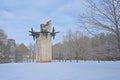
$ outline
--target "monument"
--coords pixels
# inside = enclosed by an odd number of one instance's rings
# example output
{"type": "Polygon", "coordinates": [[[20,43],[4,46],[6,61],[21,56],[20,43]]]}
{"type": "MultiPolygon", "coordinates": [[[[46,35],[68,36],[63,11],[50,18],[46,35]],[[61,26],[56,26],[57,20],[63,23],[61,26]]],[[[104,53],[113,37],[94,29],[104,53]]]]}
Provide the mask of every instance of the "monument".
{"type": "Polygon", "coordinates": [[[39,62],[43,63],[44,62],[51,62],[52,60],[52,42],[51,41],[53,36],[53,40],[55,37],[56,33],[60,33],[59,32],[55,32],[54,26],[51,32],[51,30],[52,26],[51,28],[51,20],[49,21],[45,24],[41,24],[40,27],[41,31],[40,29],[40,32],[35,32],[32,27],[30,32],[29,30],[30,34],[31,32],[30,36],[33,36],[33,39],[36,40],[36,61],[39,62]]]}

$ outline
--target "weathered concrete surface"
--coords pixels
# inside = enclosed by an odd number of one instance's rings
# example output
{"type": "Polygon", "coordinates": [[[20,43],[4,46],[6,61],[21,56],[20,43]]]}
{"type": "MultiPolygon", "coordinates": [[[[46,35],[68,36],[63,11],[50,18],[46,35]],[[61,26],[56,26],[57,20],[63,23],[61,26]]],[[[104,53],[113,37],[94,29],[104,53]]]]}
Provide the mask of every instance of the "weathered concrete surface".
{"type": "MultiPolygon", "coordinates": [[[[46,38],[45,34],[40,33],[39,37],[36,39],[36,61],[39,62],[43,63],[44,62],[51,62],[52,60],[52,48],[51,37],[49,33],[48,34],[46,38]]],[[[51,21],[49,21],[45,24],[41,24],[40,27],[41,28],[44,30],[46,30],[50,32],[51,30],[51,21]]]]}

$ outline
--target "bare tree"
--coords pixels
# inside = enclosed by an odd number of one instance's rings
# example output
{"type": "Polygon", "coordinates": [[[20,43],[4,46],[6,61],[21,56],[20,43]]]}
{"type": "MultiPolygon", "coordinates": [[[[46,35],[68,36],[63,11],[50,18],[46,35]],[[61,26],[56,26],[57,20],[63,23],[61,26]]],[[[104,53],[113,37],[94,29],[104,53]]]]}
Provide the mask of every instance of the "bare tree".
{"type": "Polygon", "coordinates": [[[0,29],[0,63],[8,62],[8,55],[6,54],[7,50],[6,46],[7,44],[7,36],[5,32],[3,31],[5,30],[0,29]]]}
{"type": "MultiPolygon", "coordinates": [[[[90,25],[95,28],[100,28],[98,29],[101,30],[108,31],[109,33],[113,33],[116,37],[118,48],[120,52],[120,0],[99,0],[96,2],[93,0],[88,0],[88,5],[90,10],[89,13],[91,12],[91,14],[86,13],[88,14],[86,15],[80,15],[81,18],[79,18],[79,23],[81,24],[82,22],[82,27],[83,27],[88,31],[91,33],[90,28],[89,29],[90,25]],[[89,26],[86,26],[86,24],[89,24],[89,26]]],[[[93,29],[95,30],[97,29],[93,29]]]]}
{"type": "Polygon", "coordinates": [[[73,43],[73,32],[70,30],[69,29],[66,36],[64,36],[63,45],[64,43],[64,51],[66,54],[66,58],[70,60],[70,62],[74,59],[75,55],[74,57],[73,43]]]}
{"type": "Polygon", "coordinates": [[[52,57],[54,60],[58,60],[59,61],[64,59],[63,53],[64,55],[65,53],[62,47],[65,46],[63,44],[59,43],[54,45],[53,44],[52,49],[53,53],[51,54],[53,54],[52,57]]]}
{"type": "Polygon", "coordinates": [[[16,43],[14,39],[8,39],[7,46],[7,53],[9,56],[10,62],[15,62],[15,55],[16,43]]]}
{"type": "Polygon", "coordinates": [[[3,31],[5,30],[0,29],[0,40],[4,40],[7,39],[7,36],[5,32],[3,31]]]}
{"type": "Polygon", "coordinates": [[[36,51],[35,53],[36,48],[35,50],[35,44],[30,43],[28,47],[29,51],[29,61],[32,62],[30,61],[34,62],[35,61],[35,57],[36,51]]]}
{"type": "Polygon", "coordinates": [[[64,46],[66,46],[65,49],[67,51],[65,51],[68,57],[68,59],[72,60],[75,59],[77,63],[79,59],[83,60],[84,59],[86,54],[84,53],[87,53],[87,49],[86,51],[88,45],[86,44],[90,41],[87,41],[87,37],[83,36],[83,35],[80,31],[72,32],[70,29],[65,37],[64,35],[64,46]]]}
{"type": "Polygon", "coordinates": [[[22,62],[28,60],[28,51],[29,51],[27,47],[22,43],[19,45],[17,45],[16,52],[16,57],[15,55],[16,61],[17,62],[22,62]]]}

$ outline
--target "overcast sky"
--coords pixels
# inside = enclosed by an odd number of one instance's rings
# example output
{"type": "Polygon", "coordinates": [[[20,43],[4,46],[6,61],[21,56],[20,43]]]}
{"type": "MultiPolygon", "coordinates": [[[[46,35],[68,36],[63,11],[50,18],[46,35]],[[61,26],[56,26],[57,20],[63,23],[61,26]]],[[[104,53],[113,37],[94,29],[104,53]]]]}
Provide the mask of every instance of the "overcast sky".
{"type": "Polygon", "coordinates": [[[54,26],[56,30],[56,31],[60,31],[59,35],[58,33],[55,40],[53,40],[53,43],[56,43],[62,41],[63,34],[64,36],[68,30],[71,29],[73,30],[74,29],[76,30],[78,15],[82,13],[85,9],[83,4],[85,3],[84,0],[0,0],[0,29],[3,29],[6,33],[8,36],[8,38],[12,38],[16,40],[16,43],[23,43],[28,44],[32,42],[32,43],[34,42],[32,38],[28,35],[29,33],[30,28],[32,27],[37,31],[41,30],[40,29],[40,24],[45,23],[49,20],[52,20],[52,26],[54,26]]]}

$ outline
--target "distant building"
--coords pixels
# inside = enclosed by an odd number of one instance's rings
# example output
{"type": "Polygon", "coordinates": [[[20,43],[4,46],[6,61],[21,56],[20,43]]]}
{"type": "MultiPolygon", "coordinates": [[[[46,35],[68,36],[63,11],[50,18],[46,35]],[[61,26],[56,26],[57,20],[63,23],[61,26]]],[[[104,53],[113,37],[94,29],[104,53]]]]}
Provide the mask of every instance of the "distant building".
{"type": "Polygon", "coordinates": [[[14,39],[8,39],[7,44],[9,57],[11,62],[14,62],[15,58],[15,54],[16,44],[14,39]]]}

